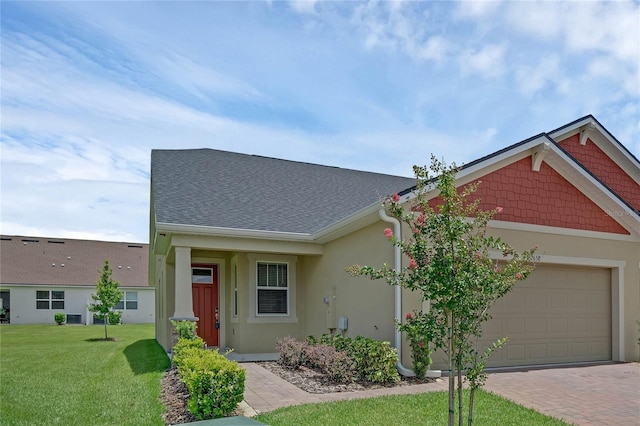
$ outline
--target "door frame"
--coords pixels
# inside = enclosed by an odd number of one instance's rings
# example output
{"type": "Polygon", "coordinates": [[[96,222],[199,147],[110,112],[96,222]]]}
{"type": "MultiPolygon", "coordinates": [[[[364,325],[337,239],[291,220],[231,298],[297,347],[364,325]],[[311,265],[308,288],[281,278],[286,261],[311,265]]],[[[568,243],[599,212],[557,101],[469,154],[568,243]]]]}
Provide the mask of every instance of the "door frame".
{"type": "Polygon", "coordinates": [[[218,342],[220,348],[226,348],[226,331],[228,319],[226,301],[226,289],[227,285],[226,278],[226,260],[218,257],[213,258],[197,256],[191,258],[191,266],[196,265],[217,266],[218,282],[218,295],[219,317],[220,327],[218,330],[218,342]]]}

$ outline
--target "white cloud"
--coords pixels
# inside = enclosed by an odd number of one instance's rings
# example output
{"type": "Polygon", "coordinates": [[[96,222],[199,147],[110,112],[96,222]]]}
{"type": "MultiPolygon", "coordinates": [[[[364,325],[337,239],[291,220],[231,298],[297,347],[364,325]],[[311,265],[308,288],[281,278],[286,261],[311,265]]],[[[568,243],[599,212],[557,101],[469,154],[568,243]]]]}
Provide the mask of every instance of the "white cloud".
{"type": "Polygon", "coordinates": [[[390,2],[368,2],[358,5],[354,10],[351,21],[352,25],[364,33],[364,44],[367,49],[379,48],[395,52],[403,53],[416,60],[428,60],[440,63],[450,47],[446,39],[438,35],[429,35],[431,23],[428,18],[428,14],[415,13],[416,4],[410,2],[392,1],[390,2]]]}
{"type": "Polygon", "coordinates": [[[516,67],[515,76],[520,91],[526,95],[530,96],[544,89],[546,86],[561,82],[562,79],[560,67],[560,58],[555,54],[544,58],[537,63],[530,65],[523,65],[516,67]]]}
{"type": "Polygon", "coordinates": [[[503,75],[505,71],[505,56],[507,49],[506,45],[487,44],[478,50],[468,50],[460,56],[460,66],[463,73],[468,73],[472,71],[478,72],[485,77],[497,77],[503,75]]]}
{"type": "Polygon", "coordinates": [[[320,0],[293,0],[289,1],[289,5],[293,11],[303,14],[312,14],[316,12],[316,5],[320,0]]]}
{"type": "Polygon", "coordinates": [[[494,14],[502,5],[502,1],[498,0],[463,0],[458,3],[456,14],[458,17],[467,18],[476,18],[494,14]]]}

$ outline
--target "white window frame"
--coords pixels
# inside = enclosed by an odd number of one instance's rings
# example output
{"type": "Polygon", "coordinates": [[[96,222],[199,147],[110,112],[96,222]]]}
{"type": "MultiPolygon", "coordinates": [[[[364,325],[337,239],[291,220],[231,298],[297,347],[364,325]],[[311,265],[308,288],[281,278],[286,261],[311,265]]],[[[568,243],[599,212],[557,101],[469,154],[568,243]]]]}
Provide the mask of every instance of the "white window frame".
{"type": "Polygon", "coordinates": [[[214,268],[210,267],[202,266],[192,266],[191,269],[192,273],[191,282],[197,284],[214,284],[214,279],[213,275],[214,273],[214,268]],[[196,270],[205,270],[210,271],[210,276],[202,275],[195,275],[194,272],[196,270]],[[197,276],[199,278],[193,278],[197,276]],[[211,279],[206,279],[208,277],[211,279]]]}
{"type": "MultiPolygon", "coordinates": [[[[247,321],[249,323],[298,323],[296,303],[296,298],[297,256],[266,254],[258,254],[250,253],[247,254],[249,270],[249,307],[247,321]],[[287,314],[258,314],[258,284],[257,271],[259,263],[274,264],[287,264],[287,272],[288,276],[287,281],[288,286],[287,295],[287,314]]],[[[277,287],[263,287],[272,289],[277,287]]]]}
{"type": "Polygon", "coordinates": [[[120,300],[114,309],[121,311],[130,310],[138,310],[139,305],[138,291],[125,291],[124,290],[122,299],[120,300]],[[127,306],[127,302],[133,302],[135,301],[136,303],[136,307],[134,308],[128,308],[127,306]],[[135,294],[135,299],[133,300],[127,296],[131,294],[135,294]],[[122,303],[122,307],[119,307],[120,303],[122,303]]]}
{"type": "MultiPolygon", "coordinates": [[[[290,266],[288,262],[276,262],[258,261],[255,263],[256,271],[256,281],[255,285],[256,289],[256,317],[265,316],[289,316],[290,308],[289,273],[290,266]],[[282,313],[260,313],[259,308],[260,290],[277,291],[286,292],[286,312],[282,313]],[[282,266],[286,266],[286,286],[279,286],[277,282],[275,286],[268,285],[264,286],[259,285],[259,275],[258,270],[261,265],[265,265],[268,269],[273,266],[277,267],[282,266]]],[[[277,281],[279,281],[279,274],[277,274],[277,281]]]]}
{"type": "Polygon", "coordinates": [[[36,310],[65,310],[65,290],[36,290],[36,310]],[[38,302],[47,302],[47,308],[42,308],[38,307],[38,302]],[[38,292],[47,292],[47,298],[38,297],[38,292]],[[53,298],[53,293],[55,292],[62,293],[62,298],[53,298]],[[54,308],[53,305],[54,302],[62,302],[62,307],[58,307],[54,308]]]}
{"type": "Polygon", "coordinates": [[[233,263],[232,266],[233,270],[232,271],[233,291],[232,308],[232,314],[233,318],[237,318],[239,309],[238,304],[239,304],[238,293],[238,282],[237,267],[237,263],[233,263]]]}

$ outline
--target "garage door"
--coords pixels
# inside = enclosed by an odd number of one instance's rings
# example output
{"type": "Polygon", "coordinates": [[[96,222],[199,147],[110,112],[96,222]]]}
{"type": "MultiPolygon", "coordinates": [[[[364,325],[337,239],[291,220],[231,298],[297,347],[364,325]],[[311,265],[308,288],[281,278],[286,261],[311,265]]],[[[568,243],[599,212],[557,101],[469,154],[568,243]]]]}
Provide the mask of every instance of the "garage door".
{"type": "Polygon", "coordinates": [[[515,284],[515,288],[492,308],[492,319],[485,326],[484,344],[508,336],[510,341],[500,350],[496,351],[487,366],[510,366],[611,360],[611,269],[538,266],[526,281],[515,284]]]}

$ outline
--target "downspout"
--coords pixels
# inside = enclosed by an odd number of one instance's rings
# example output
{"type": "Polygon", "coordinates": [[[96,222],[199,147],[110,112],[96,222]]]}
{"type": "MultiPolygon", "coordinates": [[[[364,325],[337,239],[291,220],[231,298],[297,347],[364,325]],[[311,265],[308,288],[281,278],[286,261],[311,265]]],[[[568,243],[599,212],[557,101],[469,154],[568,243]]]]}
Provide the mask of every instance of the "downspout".
{"type": "MultiPolygon", "coordinates": [[[[394,344],[397,351],[398,360],[397,363],[397,369],[400,374],[407,377],[415,377],[416,375],[414,371],[406,367],[402,363],[402,338],[401,333],[394,325],[394,344]]],[[[394,288],[394,317],[396,321],[401,321],[402,315],[402,288],[397,285],[394,288]]],[[[401,227],[400,222],[396,219],[387,215],[385,209],[381,208],[379,211],[380,218],[385,222],[393,224],[394,228],[394,234],[397,238],[401,238],[401,227]]],[[[398,274],[401,270],[401,248],[394,244],[394,269],[398,274]]],[[[441,377],[441,370],[432,370],[428,369],[426,373],[426,377],[441,377]]]]}
{"type": "MultiPolygon", "coordinates": [[[[415,377],[415,372],[412,370],[405,367],[402,363],[402,342],[401,333],[394,325],[394,342],[398,357],[397,368],[401,375],[409,377],[415,377]]],[[[401,321],[402,315],[402,288],[397,285],[394,288],[394,301],[395,305],[394,312],[394,317],[396,321],[401,321]]],[[[397,238],[401,238],[401,227],[400,222],[396,219],[387,215],[385,209],[381,208],[379,211],[380,218],[384,221],[393,224],[394,228],[394,234],[397,238]]],[[[401,248],[394,244],[394,269],[398,274],[401,270],[401,248]]]]}

